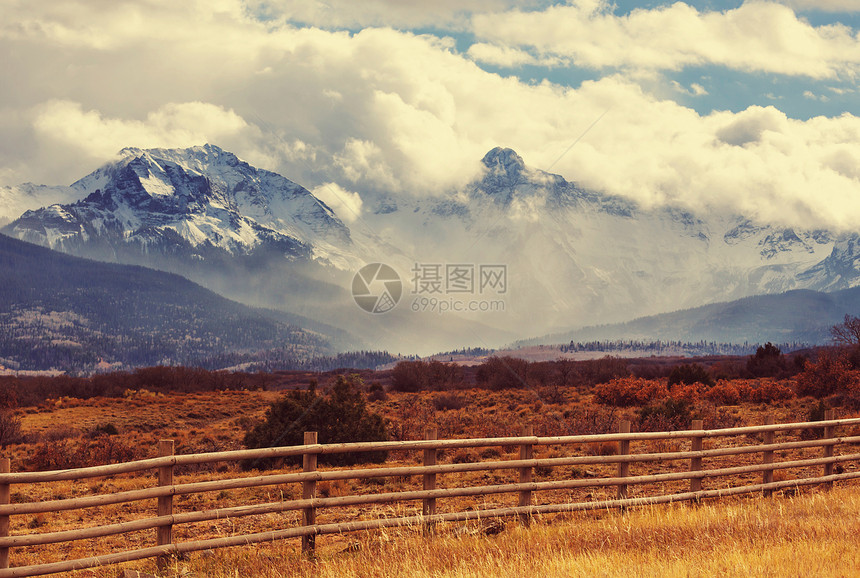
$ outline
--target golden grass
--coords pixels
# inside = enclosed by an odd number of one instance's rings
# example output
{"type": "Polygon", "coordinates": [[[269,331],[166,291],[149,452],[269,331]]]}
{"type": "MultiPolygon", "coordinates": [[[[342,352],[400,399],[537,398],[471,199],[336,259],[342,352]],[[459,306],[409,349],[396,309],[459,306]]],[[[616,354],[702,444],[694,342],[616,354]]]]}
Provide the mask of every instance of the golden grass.
{"type": "Polygon", "coordinates": [[[405,576],[409,577],[458,578],[543,576],[634,577],[763,576],[786,577],[844,577],[860,575],[860,494],[856,485],[827,492],[815,490],[797,497],[767,499],[758,497],[711,502],[701,505],[656,506],[621,512],[592,513],[538,521],[527,529],[507,520],[506,530],[495,537],[468,531],[469,525],[444,525],[435,537],[423,538],[414,529],[349,535],[353,543],[348,549],[342,541],[321,549],[317,562],[304,561],[298,553],[298,540],[260,547],[246,547],[192,555],[188,560],[175,562],[171,574],[224,578],[236,576],[342,578],[405,576]]]}

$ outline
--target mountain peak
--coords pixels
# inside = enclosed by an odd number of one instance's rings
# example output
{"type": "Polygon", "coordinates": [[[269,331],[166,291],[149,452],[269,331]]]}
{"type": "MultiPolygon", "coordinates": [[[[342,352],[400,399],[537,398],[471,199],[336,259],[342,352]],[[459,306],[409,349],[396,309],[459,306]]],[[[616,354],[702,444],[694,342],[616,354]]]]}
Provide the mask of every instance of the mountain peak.
{"type": "Polygon", "coordinates": [[[482,159],[482,163],[495,174],[506,174],[510,176],[519,175],[525,168],[525,164],[522,158],[513,149],[500,147],[495,147],[486,154],[482,159]]]}
{"type": "Polygon", "coordinates": [[[232,153],[210,144],[185,148],[123,148],[120,159],[104,166],[75,183],[72,187],[87,196],[73,204],[63,205],[75,227],[55,225],[56,218],[46,210],[37,211],[25,221],[15,221],[8,226],[14,236],[50,246],[86,253],[98,243],[111,244],[112,250],[128,250],[127,246],[138,245],[144,255],[192,255],[196,260],[217,252],[221,257],[273,252],[292,258],[326,260],[342,267],[349,267],[350,251],[340,248],[351,244],[349,229],[318,199],[308,190],[278,174],[251,166],[232,153]]]}
{"type": "Polygon", "coordinates": [[[522,183],[524,178],[523,174],[526,170],[524,161],[516,152],[509,148],[496,147],[488,152],[482,159],[482,163],[487,167],[487,171],[480,183],[479,188],[485,193],[494,197],[497,202],[507,204],[511,201],[515,188],[522,183]]]}

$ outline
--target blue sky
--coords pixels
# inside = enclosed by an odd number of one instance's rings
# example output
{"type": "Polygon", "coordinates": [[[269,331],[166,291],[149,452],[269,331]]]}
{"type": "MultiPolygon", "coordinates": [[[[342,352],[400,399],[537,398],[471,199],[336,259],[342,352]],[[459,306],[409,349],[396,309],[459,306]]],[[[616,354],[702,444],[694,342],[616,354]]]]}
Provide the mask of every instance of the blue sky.
{"type": "Polygon", "coordinates": [[[313,189],[337,190],[355,207],[373,195],[447,195],[480,173],[480,157],[493,146],[512,146],[531,167],[548,168],[590,188],[631,198],[647,206],[673,204],[699,210],[728,209],[768,222],[855,229],[860,216],[860,3],[855,0],[760,0],[661,2],[582,0],[436,0],[324,0],[79,0],[36,2],[13,0],[0,6],[0,52],[5,71],[0,97],[0,186],[21,183],[69,184],[114,157],[122,147],[181,147],[211,142],[313,189]]]}

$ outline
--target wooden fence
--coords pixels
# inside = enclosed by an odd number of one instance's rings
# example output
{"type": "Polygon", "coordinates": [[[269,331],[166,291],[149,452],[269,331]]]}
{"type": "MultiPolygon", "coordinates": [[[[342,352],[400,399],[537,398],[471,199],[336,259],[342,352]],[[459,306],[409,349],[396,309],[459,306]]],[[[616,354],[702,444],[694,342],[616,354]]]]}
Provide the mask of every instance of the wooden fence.
{"type": "Polygon", "coordinates": [[[860,478],[856,463],[860,453],[850,453],[850,446],[860,444],[860,435],[837,436],[837,428],[860,425],[860,418],[834,419],[830,412],[823,421],[704,430],[698,420],[689,431],[630,433],[630,422],[623,422],[617,434],[535,437],[527,427],[520,437],[436,440],[436,430],[428,430],[425,441],[318,444],[316,433],[306,433],[304,446],[296,446],[173,456],[173,441],[159,442],[159,457],[127,463],[58,471],[10,473],[9,459],[0,459],[0,578],[49,574],[155,557],[163,568],[169,557],[196,551],[301,537],[303,552],[313,553],[315,536],[390,527],[416,526],[428,531],[437,523],[515,516],[526,522],[534,515],[665,503],[760,492],[768,495],[780,489],[860,478]],[[71,510],[157,499],[157,516],[75,530],[9,535],[11,516],[71,510]],[[145,548],[59,562],[9,568],[9,550],[124,534],[155,528],[157,544],[145,548]],[[156,470],[159,484],[152,488],[36,502],[10,503],[12,486],[105,477],[156,470]],[[176,543],[172,529],[178,525],[290,511],[301,513],[301,525],[269,531],[176,543]],[[283,484],[300,484],[302,498],[200,511],[173,512],[174,496],[283,484]],[[304,471],[178,484],[173,481],[174,468],[181,466],[301,456],[304,471]],[[424,465],[317,470],[317,456],[332,454],[383,451],[422,451],[424,465]],[[392,477],[419,476],[422,489],[316,498],[318,482],[392,477]],[[318,524],[315,515],[324,508],[421,501],[421,514],[318,524]],[[437,500],[456,497],[481,497],[507,493],[519,496],[516,506],[437,513],[437,500]],[[518,472],[518,482],[489,485],[437,488],[438,477],[467,472],[488,472],[500,470],[518,472]],[[500,446],[520,452],[513,459],[437,464],[437,451],[500,446]],[[617,488],[617,498],[577,502],[535,503],[535,492],[588,488],[617,488]],[[547,481],[534,481],[535,470],[583,465],[617,466],[614,477],[563,477],[547,481]],[[682,491],[630,498],[628,492],[632,485],[687,482],[682,491]],[[631,464],[658,464],[682,461],[682,471],[630,475],[631,464]],[[703,489],[703,479],[761,475],[761,482],[703,489]],[[676,444],[675,452],[631,453],[631,443],[662,441],[676,444]],[[756,463],[707,469],[706,462],[727,456],[752,458],[756,463]],[[820,431],[820,437],[774,443],[775,432],[820,431]],[[535,449],[548,446],[571,449],[579,455],[534,458],[535,449]],[[579,451],[586,444],[598,444],[616,443],[613,455],[585,455],[579,451]],[[797,452],[818,447],[818,457],[776,460],[782,452],[797,452]],[[774,482],[774,470],[799,469],[807,476],[774,482]],[[744,445],[724,445],[704,450],[703,440],[726,437],[744,445]],[[809,467],[821,468],[820,474],[808,475],[809,467]],[[847,453],[837,454],[835,448],[847,449],[847,453]]]}

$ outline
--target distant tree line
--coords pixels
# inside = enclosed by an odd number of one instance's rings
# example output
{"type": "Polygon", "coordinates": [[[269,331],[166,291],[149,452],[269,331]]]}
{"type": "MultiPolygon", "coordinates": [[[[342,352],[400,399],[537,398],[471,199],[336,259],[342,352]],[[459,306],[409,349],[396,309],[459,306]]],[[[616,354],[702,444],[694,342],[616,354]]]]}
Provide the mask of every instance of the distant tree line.
{"type": "Polygon", "coordinates": [[[0,376],[0,397],[4,396],[15,400],[16,405],[25,406],[38,405],[46,400],[67,397],[86,399],[97,397],[122,397],[129,390],[145,390],[164,393],[175,392],[190,392],[264,388],[277,382],[277,376],[259,373],[255,374],[214,371],[180,366],[154,366],[135,370],[131,372],[115,372],[82,377],[64,375],[23,377],[11,376],[0,376]]]}
{"type": "MultiPolygon", "coordinates": [[[[575,352],[606,352],[645,351],[652,352],[657,355],[667,352],[674,353],[680,351],[702,355],[750,355],[756,352],[760,344],[747,342],[739,343],[724,343],[702,340],[693,342],[678,340],[654,340],[650,341],[628,340],[594,340],[596,341],[578,342],[571,341],[567,344],[560,345],[559,350],[564,353],[575,352]]],[[[796,342],[778,344],[778,348],[783,352],[790,352],[809,347],[808,344],[796,342]]]]}
{"type": "Polygon", "coordinates": [[[538,387],[589,386],[608,382],[613,379],[631,376],[649,379],[668,378],[669,386],[678,383],[702,383],[712,385],[716,380],[767,377],[785,378],[795,375],[803,369],[806,358],[797,353],[786,356],[778,346],[769,343],[754,348],[752,356],[717,356],[701,358],[701,363],[691,362],[680,363],[673,358],[623,358],[608,356],[599,359],[581,360],[529,361],[508,356],[491,356],[477,366],[471,367],[431,360],[404,360],[396,364],[391,375],[391,388],[398,391],[446,390],[479,387],[495,390],[538,387]]]}
{"type": "Polygon", "coordinates": [[[291,348],[283,348],[247,353],[227,353],[201,360],[198,364],[205,369],[236,368],[241,367],[242,371],[251,372],[302,371],[324,372],[342,369],[375,369],[402,359],[385,351],[358,351],[341,353],[329,356],[300,354],[291,348]]]}

